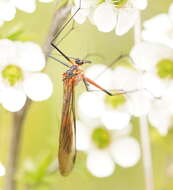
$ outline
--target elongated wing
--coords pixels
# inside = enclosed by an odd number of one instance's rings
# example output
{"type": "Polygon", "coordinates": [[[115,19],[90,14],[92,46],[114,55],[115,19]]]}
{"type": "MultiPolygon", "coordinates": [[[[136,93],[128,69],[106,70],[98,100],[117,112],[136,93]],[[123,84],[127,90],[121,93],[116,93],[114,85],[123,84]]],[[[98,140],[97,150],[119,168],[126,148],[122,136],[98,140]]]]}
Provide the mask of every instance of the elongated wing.
{"type": "Polygon", "coordinates": [[[68,175],[73,168],[76,156],[76,132],[75,119],[75,115],[74,106],[75,108],[74,101],[74,82],[73,78],[68,79],[64,80],[64,98],[62,116],[61,127],[60,131],[59,144],[59,154],[58,152],[59,165],[60,173],[65,176],[68,175]]]}

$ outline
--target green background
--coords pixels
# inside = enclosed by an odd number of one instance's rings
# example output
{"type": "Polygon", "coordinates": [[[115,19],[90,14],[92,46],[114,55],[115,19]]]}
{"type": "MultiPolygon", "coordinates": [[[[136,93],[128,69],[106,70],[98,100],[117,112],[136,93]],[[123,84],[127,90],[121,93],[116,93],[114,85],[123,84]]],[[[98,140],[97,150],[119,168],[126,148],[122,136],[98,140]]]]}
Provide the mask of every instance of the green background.
{"type": "MultiPolygon", "coordinates": [[[[49,189],[54,190],[70,190],[68,189],[99,190],[145,190],[143,169],[141,160],[134,168],[124,169],[117,167],[116,171],[111,177],[105,178],[97,178],[92,176],[87,170],[85,166],[85,154],[79,153],[74,171],[67,177],[63,177],[56,171],[51,173],[41,174],[37,171],[31,175],[26,174],[24,171],[26,160],[32,161],[40,170],[44,170],[44,166],[48,162],[56,159],[57,155],[59,126],[61,114],[62,96],[62,74],[64,71],[64,67],[53,61],[49,60],[46,70],[54,84],[54,90],[53,94],[49,100],[42,102],[32,103],[27,115],[26,121],[23,130],[19,164],[19,171],[17,176],[19,184],[18,190],[23,190],[27,184],[35,184],[29,189],[38,190],[45,190],[49,189]]],[[[61,47],[66,54],[75,57],[83,58],[89,53],[102,55],[105,59],[93,59],[94,63],[98,63],[109,64],[110,61],[121,54],[128,53],[133,45],[133,33],[132,29],[128,34],[118,38],[114,33],[102,33],[89,23],[81,25],[76,25],[75,30],[61,43],[61,47]]],[[[167,137],[161,137],[152,127],[150,130],[152,144],[152,148],[154,175],[156,190],[173,190],[173,133],[171,130],[167,137]]],[[[54,8],[54,3],[49,4],[39,3],[35,14],[29,14],[18,11],[15,19],[11,22],[6,24],[0,28],[0,34],[5,35],[15,27],[21,26],[27,38],[38,43],[43,46],[47,36],[54,8]]],[[[11,132],[11,127],[10,127],[12,115],[1,107],[0,110],[0,160],[4,165],[7,162],[8,148],[11,132]]],[[[150,0],[148,8],[143,13],[143,20],[149,19],[153,16],[162,12],[167,12],[169,6],[172,0],[150,0]]],[[[139,127],[134,127],[133,135],[139,139],[139,127]]],[[[77,89],[78,96],[84,89],[80,84],[77,89]]],[[[0,177],[0,188],[3,184],[3,177],[0,177]]],[[[53,56],[57,53],[53,51],[53,56]]]]}

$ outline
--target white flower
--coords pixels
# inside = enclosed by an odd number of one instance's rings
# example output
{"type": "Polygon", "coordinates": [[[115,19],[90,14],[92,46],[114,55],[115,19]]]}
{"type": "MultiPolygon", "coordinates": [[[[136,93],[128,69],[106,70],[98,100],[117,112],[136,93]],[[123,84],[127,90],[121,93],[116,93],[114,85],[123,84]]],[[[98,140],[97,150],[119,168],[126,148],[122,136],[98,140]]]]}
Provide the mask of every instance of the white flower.
{"type": "MultiPolygon", "coordinates": [[[[81,0],[82,6],[81,5],[81,10],[76,14],[74,19],[80,24],[82,24],[88,17],[92,23],[96,25],[99,31],[105,32],[109,32],[115,29],[115,33],[118,35],[122,35],[126,33],[135,23],[137,18],[138,13],[137,15],[138,10],[142,10],[146,8],[147,4],[147,0],[118,0],[103,0],[101,4],[98,0],[97,1],[85,0],[81,0]]],[[[79,6],[79,4],[80,0],[75,0],[75,5],[73,9],[72,10],[73,15],[75,11],[79,6]]]]}
{"type": "MultiPolygon", "coordinates": [[[[0,0],[0,24],[1,26],[3,22],[12,20],[15,17],[16,13],[16,9],[18,9],[28,13],[31,13],[35,11],[36,7],[36,0],[0,0]]],[[[53,1],[54,0],[38,0],[41,2],[45,2],[45,3],[53,1]]]]}
{"type": "MultiPolygon", "coordinates": [[[[144,74],[138,71],[133,68],[122,67],[122,66],[117,67],[113,70],[103,65],[93,65],[86,70],[86,75],[93,80],[102,87],[110,91],[114,94],[119,92],[126,93],[123,95],[118,95],[110,97],[106,94],[97,88],[94,89],[101,92],[86,92],[82,94],[79,98],[79,114],[84,118],[92,119],[95,118],[101,118],[105,125],[109,126],[108,129],[121,129],[127,125],[128,125],[132,115],[137,116],[143,115],[149,112],[151,98],[151,94],[144,90],[146,88],[144,84],[144,74]],[[112,127],[112,123],[116,123],[116,127],[114,124],[112,127]]],[[[89,89],[93,89],[92,85],[89,85],[89,89]]]]}
{"type": "Polygon", "coordinates": [[[91,92],[84,92],[79,98],[78,102],[79,114],[82,119],[86,121],[87,120],[91,121],[93,123],[98,122],[99,119],[108,129],[114,129],[119,130],[123,129],[128,126],[132,115],[128,113],[128,110],[127,105],[125,102],[125,97],[121,96],[110,97],[104,94],[102,94],[98,92],[97,93],[91,92]]]}
{"type": "Polygon", "coordinates": [[[169,84],[172,78],[173,64],[173,52],[172,48],[167,47],[167,46],[155,43],[145,42],[141,42],[133,47],[130,54],[133,59],[135,63],[135,65],[138,69],[143,70],[144,74],[143,81],[146,86],[145,87],[146,89],[148,84],[149,85],[149,89],[152,94],[154,95],[156,90],[157,92],[159,88],[164,90],[164,86],[165,88],[170,85],[169,84]],[[151,78],[148,81],[147,78],[151,78]]]}
{"type": "Polygon", "coordinates": [[[171,128],[172,124],[173,108],[172,109],[173,99],[173,83],[171,87],[170,87],[165,91],[164,92],[161,99],[157,99],[153,100],[151,108],[149,112],[149,120],[153,127],[154,127],[158,130],[160,134],[164,136],[167,135],[169,128],[171,128]]]}
{"type": "Polygon", "coordinates": [[[116,168],[116,164],[117,164],[124,168],[133,166],[139,161],[140,157],[140,148],[138,142],[133,138],[128,136],[131,130],[131,126],[127,126],[125,129],[116,131],[117,130],[108,130],[101,122],[96,125],[92,125],[94,124],[89,125],[78,120],[77,125],[77,149],[80,150],[85,151],[87,155],[87,168],[94,176],[99,177],[108,177],[113,173],[116,168]]]}
{"type": "MultiPolygon", "coordinates": [[[[113,96],[109,96],[104,92],[90,84],[88,87],[91,91],[91,92],[84,92],[79,98],[78,105],[79,109],[79,113],[82,118],[86,120],[86,119],[90,120],[91,119],[96,119],[100,118],[104,124],[107,128],[112,129],[122,129],[128,125],[130,121],[131,117],[131,116],[128,112],[125,102],[126,102],[125,97],[122,95],[113,96]],[[94,92],[92,92],[93,89],[94,92]],[[116,123],[116,125],[113,124],[116,123]]],[[[114,90],[112,93],[116,93],[116,89],[120,90],[119,86],[117,87],[116,87],[114,79],[116,77],[113,71],[109,68],[107,66],[98,64],[99,65],[93,65],[86,70],[85,75],[86,76],[91,79],[96,83],[109,91],[114,90]]],[[[121,89],[125,88],[124,87],[123,85],[121,89]]]]}
{"type": "Polygon", "coordinates": [[[0,164],[0,176],[4,176],[6,172],[5,173],[5,168],[2,164],[1,162],[0,164]]]}
{"type": "Polygon", "coordinates": [[[148,113],[150,106],[150,101],[151,99],[147,93],[144,89],[145,88],[143,84],[143,77],[144,77],[143,73],[133,68],[119,67],[117,67],[114,71],[114,89],[122,89],[126,92],[126,108],[125,106],[126,112],[127,112],[134,116],[141,116],[146,114],[147,113],[148,113]]]}
{"type": "Polygon", "coordinates": [[[152,42],[156,42],[167,45],[172,48],[173,48],[173,4],[171,4],[168,14],[160,14],[144,22],[144,30],[142,34],[144,40],[152,42]]]}
{"type": "Polygon", "coordinates": [[[139,106],[143,105],[149,107],[147,114],[148,114],[149,120],[153,126],[157,128],[162,135],[166,135],[170,126],[171,126],[173,111],[172,107],[173,83],[172,79],[173,75],[173,49],[163,45],[155,43],[147,42],[143,42],[138,44],[132,49],[131,54],[136,66],[144,72],[142,81],[142,85],[146,92],[148,92],[149,104],[146,103],[146,98],[136,98],[133,100],[138,101],[139,106]]]}
{"type": "Polygon", "coordinates": [[[45,66],[45,58],[43,53],[41,49],[38,45],[31,42],[15,42],[5,39],[0,41],[0,52],[1,50],[0,59],[0,101],[3,106],[8,110],[12,112],[18,111],[25,105],[27,95],[31,99],[35,101],[40,101],[45,100],[51,96],[52,90],[52,84],[50,78],[45,74],[40,72],[45,66]]]}

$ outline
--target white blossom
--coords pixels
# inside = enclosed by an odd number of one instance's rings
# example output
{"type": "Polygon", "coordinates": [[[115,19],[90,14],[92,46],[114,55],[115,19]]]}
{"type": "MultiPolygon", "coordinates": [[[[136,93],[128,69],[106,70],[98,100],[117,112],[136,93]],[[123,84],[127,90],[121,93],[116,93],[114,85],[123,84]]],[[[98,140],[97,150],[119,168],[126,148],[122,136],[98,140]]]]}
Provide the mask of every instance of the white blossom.
{"type": "Polygon", "coordinates": [[[149,116],[149,120],[153,127],[154,127],[158,130],[160,134],[164,136],[167,135],[168,132],[172,125],[173,107],[172,109],[173,99],[173,83],[172,86],[171,86],[165,91],[164,92],[161,99],[157,99],[153,100],[151,108],[148,115],[149,116]]]}
{"type": "Polygon", "coordinates": [[[144,22],[144,30],[142,33],[143,39],[147,41],[160,43],[163,44],[167,45],[172,48],[173,48],[173,5],[172,3],[169,9],[168,13],[164,13],[157,15],[150,19],[144,22]]]}
{"type": "MultiPolygon", "coordinates": [[[[117,164],[124,168],[134,166],[139,161],[140,157],[140,148],[138,142],[133,138],[129,136],[130,130],[131,132],[131,127],[129,126],[121,130],[109,130],[105,127],[103,123],[98,123],[97,125],[93,125],[93,123],[89,125],[82,121],[77,121],[77,149],[84,151],[87,155],[87,160],[86,162],[88,170],[96,177],[107,177],[111,175],[116,169],[116,164],[117,164]]],[[[113,124],[116,125],[116,123],[113,124]]]]}
{"type": "MultiPolygon", "coordinates": [[[[36,9],[36,0],[0,0],[0,25],[4,24],[2,23],[6,21],[10,21],[15,18],[16,13],[16,9],[18,9],[25,12],[29,13],[33,13],[36,9]]],[[[47,3],[52,1],[54,0],[40,0],[38,1],[47,3]]]]}
{"type": "MultiPolygon", "coordinates": [[[[84,23],[88,17],[91,22],[91,23],[96,25],[97,29],[102,32],[109,32],[113,30],[115,30],[116,35],[122,35],[129,31],[130,27],[131,29],[135,23],[137,18],[138,13],[137,15],[138,10],[142,10],[146,8],[147,4],[147,0],[127,0],[123,1],[119,0],[120,1],[108,0],[103,0],[100,4],[99,0],[81,0],[81,8],[79,12],[75,15],[74,19],[80,24],[84,23]]],[[[79,8],[79,4],[80,0],[75,0],[75,5],[72,9],[72,15],[79,8]]]]}
{"type": "Polygon", "coordinates": [[[115,107],[107,104],[105,100],[109,97],[109,96],[97,88],[93,89],[92,85],[89,85],[89,89],[92,89],[99,92],[86,92],[82,94],[79,98],[79,103],[78,101],[79,109],[79,114],[84,118],[101,118],[105,125],[110,129],[121,129],[129,123],[132,116],[139,116],[148,113],[150,106],[151,94],[144,90],[145,86],[144,85],[144,74],[133,68],[129,68],[120,66],[117,67],[113,70],[103,65],[93,65],[86,70],[85,75],[92,79],[98,84],[102,87],[113,93],[125,93],[121,96],[117,95],[109,98],[115,102],[112,104],[116,104],[116,101],[122,101],[117,98],[124,98],[123,103],[118,106],[115,105],[115,107]],[[139,100],[143,105],[139,104],[139,100]],[[141,101],[144,97],[144,101],[142,102],[141,101]],[[116,125],[111,125],[116,122],[116,125]]]}
{"type": "Polygon", "coordinates": [[[3,106],[3,107],[12,112],[19,111],[24,105],[26,101],[27,96],[34,101],[40,101],[45,100],[51,96],[52,90],[52,83],[48,76],[40,71],[45,67],[45,63],[46,64],[44,55],[41,49],[37,44],[30,42],[15,42],[5,39],[0,40],[0,52],[1,50],[0,59],[0,102],[3,106]]]}

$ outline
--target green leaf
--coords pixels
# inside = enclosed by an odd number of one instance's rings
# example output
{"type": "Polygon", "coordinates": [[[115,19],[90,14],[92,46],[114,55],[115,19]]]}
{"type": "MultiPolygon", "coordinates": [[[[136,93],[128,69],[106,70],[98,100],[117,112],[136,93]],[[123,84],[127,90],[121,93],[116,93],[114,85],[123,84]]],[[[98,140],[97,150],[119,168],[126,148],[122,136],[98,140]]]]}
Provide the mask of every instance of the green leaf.
{"type": "Polygon", "coordinates": [[[49,168],[52,163],[52,154],[51,156],[50,154],[46,156],[43,160],[39,160],[38,165],[35,166],[33,163],[34,168],[33,166],[31,169],[26,169],[24,172],[24,178],[25,184],[33,186],[38,186],[44,183],[47,184],[47,177],[50,176],[51,172],[50,173],[49,168]]]}

